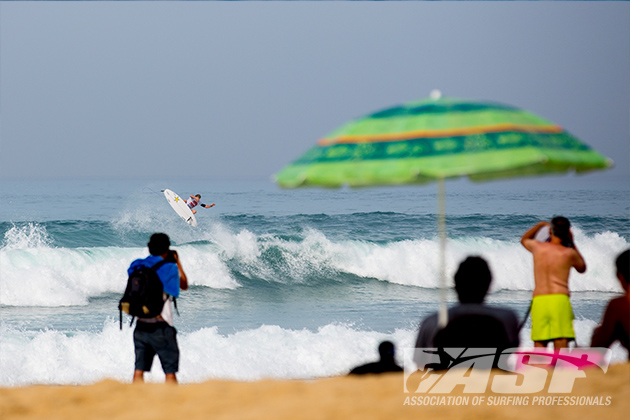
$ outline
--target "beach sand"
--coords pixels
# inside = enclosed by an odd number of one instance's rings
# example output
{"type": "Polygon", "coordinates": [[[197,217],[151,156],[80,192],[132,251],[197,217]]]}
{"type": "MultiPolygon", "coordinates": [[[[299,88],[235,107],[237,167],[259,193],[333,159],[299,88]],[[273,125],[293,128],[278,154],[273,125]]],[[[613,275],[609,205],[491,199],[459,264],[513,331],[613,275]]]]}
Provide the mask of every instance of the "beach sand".
{"type": "Polygon", "coordinates": [[[580,378],[575,381],[571,394],[551,394],[545,391],[539,394],[530,394],[528,405],[487,405],[488,398],[503,396],[489,392],[485,394],[462,394],[460,388],[445,396],[470,396],[469,405],[405,405],[408,397],[429,395],[403,392],[403,374],[370,375],[358,377],[339,377],[302,381],[285,381],[265,380],[254,382],[242,382],[213,380],[202,383],[176,386],[160,384],[134,385],[108,380],[91,385],[77,386],[36,386],[0,389],[0,416],[1,420],[22,419],[88,419],[129,420],[181,418],[185,420],[206,419],[399,419],[411,418],[468,419],[592,419],[625,419],[630,411],[630,363],[610,365],[607,374],[598,369],[589,370],[586,378],[580,378]],[[601,397],[596,400],[608,405],[532,405],[534,395],[549,397],[601,397]],[[472,399],[481,395],[485,398],[485,403],[473,406],[472,399]]]}

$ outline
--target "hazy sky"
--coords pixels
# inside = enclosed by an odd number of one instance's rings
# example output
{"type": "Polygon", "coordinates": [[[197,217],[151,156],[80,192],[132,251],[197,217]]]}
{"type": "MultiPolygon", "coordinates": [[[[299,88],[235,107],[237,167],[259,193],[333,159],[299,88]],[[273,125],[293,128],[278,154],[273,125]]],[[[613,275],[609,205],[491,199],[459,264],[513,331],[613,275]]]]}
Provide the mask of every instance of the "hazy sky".
{"type": "Polygon", "coordinates": [[[390,106],[427,96],[432,89],[439,88],[448,96],[497,101],[527,109],[557,123],[616,162],[612,175],[630,175],[630,4],[626,2],[512,2],[437,3],[417,2],[87,2],[0,2],[0,177],[157,177],[191,175],[209,178],[256,177],[266,179],[309,148],[316,140],[348,120],[390,106]]]}

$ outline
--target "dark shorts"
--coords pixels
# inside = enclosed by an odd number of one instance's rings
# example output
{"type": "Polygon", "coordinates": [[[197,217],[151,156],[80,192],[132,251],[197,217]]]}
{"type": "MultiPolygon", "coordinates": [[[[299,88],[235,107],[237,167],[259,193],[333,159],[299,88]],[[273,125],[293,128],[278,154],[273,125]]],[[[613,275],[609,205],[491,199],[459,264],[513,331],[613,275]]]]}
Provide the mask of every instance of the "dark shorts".
{"type": "Polygon", "coordinates": [[[135,370],[150,371],[156,353],[160,360],[164,373],[167,374],[178,372],[179,360],[179,351],[176,336],[176,329],[164,322],[156,323],[152,324],[148,323],[138,322],[134,331],[135,361],[135,370]]]}

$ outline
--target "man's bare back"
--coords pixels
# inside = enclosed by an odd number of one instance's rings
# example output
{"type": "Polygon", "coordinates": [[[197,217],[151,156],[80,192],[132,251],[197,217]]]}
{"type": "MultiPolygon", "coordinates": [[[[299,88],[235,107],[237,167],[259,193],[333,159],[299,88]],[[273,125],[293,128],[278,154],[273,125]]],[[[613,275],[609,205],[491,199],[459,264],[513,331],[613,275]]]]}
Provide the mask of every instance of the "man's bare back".
{"type": "Polygon", "coordinates": [[[551,238],[550,242],[540,242],[534,239],[535,234],[542,227],[550,224],[546,222],[540,222],[522,236],[521,242],[525,248],[532,253],[534,260],[534,270],[535,286],[533,295],[560,294],[569,295],[568,281],[571,268],[575,268],[580,273],[586,272],[586,266],[584,260],[578,250],[574,247],[568,247],[561,244],[561,239],[551,233],[551,238]]]}
{"type": "Polygon", "coordinates": [[[562,294],[569,295],[568,281],[571,268],[575,267],[577,271],[581,273],[585,271],[586,267],[582,258],[575,249],[551,242],[546,243],[535,241],[524,246],[533,254],[535,286],[533,295],[562,294]]]}

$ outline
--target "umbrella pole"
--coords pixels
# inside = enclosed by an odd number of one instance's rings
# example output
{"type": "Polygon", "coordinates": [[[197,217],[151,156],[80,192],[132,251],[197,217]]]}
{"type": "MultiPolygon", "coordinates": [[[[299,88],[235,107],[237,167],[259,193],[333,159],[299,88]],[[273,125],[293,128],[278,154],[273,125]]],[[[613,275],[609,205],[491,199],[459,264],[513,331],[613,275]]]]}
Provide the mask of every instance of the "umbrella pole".
{"type": "Polygon", "coordinates": [[[439,269],[438,273],[439,285],[439,299],[440,297],[438,316],[438,324],[439,328],[443,328],[447,325],[448,321],[447,303],[446,274],[445,270],[446,260],[445,254],[446,252],[446,223],[445,192],[445,180],[442,176],[438,181],[438,230],[440,246],[439,253],[439,269]]]}

